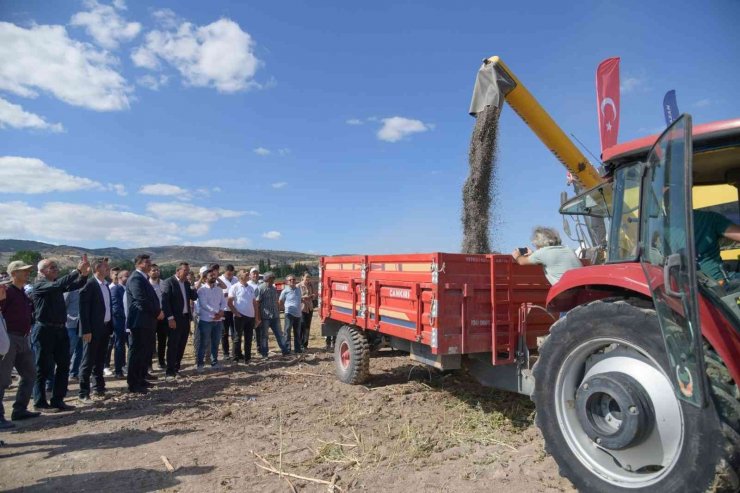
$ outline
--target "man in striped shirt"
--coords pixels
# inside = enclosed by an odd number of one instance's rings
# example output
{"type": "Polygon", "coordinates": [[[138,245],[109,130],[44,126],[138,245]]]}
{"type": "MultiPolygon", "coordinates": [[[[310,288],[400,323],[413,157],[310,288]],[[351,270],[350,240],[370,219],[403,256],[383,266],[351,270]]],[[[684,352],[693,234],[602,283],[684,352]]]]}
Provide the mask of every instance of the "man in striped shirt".
{"type": "Polygon", "coordinates": [[[280,323],[277,291],[274,285],[275,277],[274,273],[267,271],[264,275],[264,282],[259,285],[257,289],[255,298],[258,302],[260,318],[262,319],[259,346],[259,351],[263,358],[268,357],[268,329],[272,329],[279,347],[283,355],[287,355],[291,353],[285,343],[280,323]]]}

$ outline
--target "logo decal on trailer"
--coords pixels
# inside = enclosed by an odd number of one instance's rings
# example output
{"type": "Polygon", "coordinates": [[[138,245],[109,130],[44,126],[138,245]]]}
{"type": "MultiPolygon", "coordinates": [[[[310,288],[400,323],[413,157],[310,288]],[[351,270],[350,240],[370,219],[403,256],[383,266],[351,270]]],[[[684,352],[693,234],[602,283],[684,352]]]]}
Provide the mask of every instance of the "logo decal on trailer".
{"type": "Polygon", "coordinates": [[[334,283],[333,285],[333,289],[336,291],[349,291],[349,285],[344,283],[334,283]]]}
{"type": "Polygon", "coordinates": [[[389,295],[390,297],[410,299],[411,297],[411,290],[407,289],[391,288],[389,291],[389,295]]]}

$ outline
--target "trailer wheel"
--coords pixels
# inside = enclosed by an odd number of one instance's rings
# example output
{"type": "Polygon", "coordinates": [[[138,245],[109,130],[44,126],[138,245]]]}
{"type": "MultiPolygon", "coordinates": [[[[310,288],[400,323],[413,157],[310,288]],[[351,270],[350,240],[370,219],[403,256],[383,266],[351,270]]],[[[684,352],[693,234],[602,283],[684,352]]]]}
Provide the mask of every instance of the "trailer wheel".
{"type": "Polygon", "coordinates": [[[364,382],[367,378],[369,374],[369,344],[365,335],[357,328],[345,325],[338,332],[335,343],[335,351],[334,356],[337,376],[340,381],[349,384],[359,384],[364,382]]]}
{"type": "Polygon", "coordinates": [[[559,465],[561,475],[571,480],[579,491],[672,493],[678,491],[705,491],[711,487],[718,491],[738,491],[738,448],[740,437],[722,404],[716,397],[714,375],[722,374],[722,362],[716,356],[708,366],[713,398],[707,408],[700,409],[677,399],[669,375],[668,362],[658,320],[654,310],[635,307],[625,302],[608,302],[598,301],[574,309],[551,327],[550,335],[540,349],[540,356],[533,370],[536,382],[533,397],[537,408],[536,423],[543,433],[546,448],[559,465]]]}

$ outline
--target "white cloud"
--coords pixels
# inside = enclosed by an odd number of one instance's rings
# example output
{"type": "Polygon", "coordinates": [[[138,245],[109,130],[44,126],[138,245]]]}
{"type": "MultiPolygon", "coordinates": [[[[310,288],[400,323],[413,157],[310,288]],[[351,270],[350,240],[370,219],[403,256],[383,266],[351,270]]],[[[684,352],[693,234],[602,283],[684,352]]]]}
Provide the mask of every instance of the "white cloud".
{"type": "Polygon", "coordinates": [[[625,77],[620,84],[620,93],[626,94],[634,92],[638,90],[642,90],[646,89],[646,79],[639,77],[625,77]]]}
{"type": "Polygon", "coordinates": [[[259,215],[253,211],[240,211],[218,208],[208,208],[189,204],[174,202],[168,202],[166,203],[148,203],[147,210],[155,216],[162,219],[173,220],[182,220],[200,222],[212,222],[226,218],[234,218],[246,215],[259,215]]]}
{"type": "Polygon", "coordinates": [[[255,153],[261,156],[266,156],[271,154],[271,152],[269,149],[262,147],[258,147],[253,150],[254,152],[255,153]]]}
{"type": "Polygon", "coordinates": [[[285,187],[287,184],[287,182],[275,182],[277,183],[273,183],[272,186],[273,188],[278,189],[285,187]]]}
{"type": "Polygon", "coordinates": [[[61,202],[51,202],[39,207],[31,206],[24,202],[0,203],[3,212],[3,219],[0,223],[0,237],[35,238],[76,244],[82,241],[106,241],[123,246],[148,246],[172,244],[180,241],[178,234],[179,227],[173,223],[134,213],[96,206],[61,202]]]}
{"type": "Polygon", "coordinates": [[[113,191],[119,196],[127,196],[128,194],[123,184],[108,184],[108,188],[113,191]]]}
{"type": "Polygon", "coordinates": [[[210,239],[201,241],[187,242],[184,245],[191,246],[217,247],[243,249],[248,248],[253,244],[250,239],[243,237],[238,238],[230,238],[210,239]]]}
{"type": "Polygon", "coordinates": [[[186,195],[189,191],[187,190],[175,185],[160,183],[155,184],[150,184],[143,186],[139,189],[139,193],[147,195],[170,196],[186,195]]]}
{"type": "Polygon", "coordinates": [[[146,88],[151,90],[156,91],[167,84],[169,77],[161,74],[157,76],[147,74],[136,79],[137,83],[142,86],[146,88]]]}
{"type": "Polygon", "coordinates": [[[45,119],[33,113],[27,112],[19,105],[14,104],[4,99],[0,98],[0,128],[10,127],[15,128],[22,129],[26,128],[44,130],[49,130],[53,132],[64,132],[64,127],[59,123],[51,124],[45,121],[45,119]]]}
{"type": "Polygon", "coordinates": [[[131,57],[132,60],[136,66],[152,70],[157,70],[161,67],[158,59],[155,53],[150,50],[146,49],[142,47],[138,47],[132,52],[131,57]]]}
{"type": "Polygon", "coordinates": [[[194,223],[184,228],[183,233],[188,236],[193,236],[197,237],[206,235],[210,230],[210,224],[206,223],[194,223]]]}
{"type": "Polygon", "coordinates": [[[432,128],[431,125],[425,123],[419,120],[406,118],[397,116],[382,119],[383,125],[377,133],[377,137],[381,140],[388,142],[397,142],[405,137],[416,133],[425,132],[432,128]]]}
{"type": "Polygon", "coordinates": [[[283,156],[289,155],[291,152],[289,148],[281,148],[277,150],[278,155],[283,156]]]}
{"type": "Polygon", "coordinates": [[[101,4],[94,0],[85,0],[85,5],[88,10],[74,14],[70,21],[71,26],[84,27],[87,33],[102,47],[112,50],[117,48],[121,42],[127,42],[133,40],[141,30],[141,25],[137,22],[128,22],[120,15],[119,10],[125,10],[125,2],[114,2],[113,6],[101,4]]]}
{"type": "Polygon", "coordinates": [[[177,27],[178,23],[180,23],[183,21],[171,9],[166,8],[160,9],[154,11],[152,15],[159,26],[168,29],[173,29],[177,27]]]}
{"type": "Polygon", "coordinates": [[[132,59],[137,66],[154,70],[160,68],[160,62],[164,61],[178,70],[188,85],[199,87],[214,87],[220,92],[232,93],[260,86],[253,79],[256,72],[262,63],[253,52],[255,44],[249,33],[243,31],[237,23],[229,19],[223,18],[204,26],[196,26],[188,22],[179,22],[170,11],[157,11],[154,18],[161,18],[163,22],[161,30],[155,30],[146,34],[144,43],[133,52],[132,59]]]}
{"type": "Polygon", "coordinates": [[[90,189],[104,189],[101,183],[85,178],[71,175],[62,169],[51,167],[39,159],[14,156],[2,156],[0,160],[0,182],[3,186],[0,190],[4,192],[13,193],[36,194],[52,192],[65,192],[90,189]]]}
{"type": "Polygon", "coordinates": [[[281,233],[277,231],[269,231],[262,234],[262,237],[267,238],[265,239],[275,240],[279,239],[281,237],[281,233]]]}
{"type": "Polygon", "coordinates": [[[346,124],[351,125],[362,125],[364,122],[362,120],[355,118],[350,119],[346,120],[346,124]]]}
{"type": "Polygon", "coordinates": [[[693,107],[700,108],[708,107],[709,106],[713,104],[712,100],[708,98],[704,98],[693,103],[693,107]]]}
{"type": "Polygon", "coordinates": [[[38,91],[47,92],[69,104],[100,111],[122,110],[129,107],[129,95],[131,90],[126,81],[114,68],[118,61],[106,52],[97,50],[91,45],[70,39],[64,26],[54,25],[35,25],[27,29],[5,22],[0,22],[0,90],[8,91],[23,97],[38,97],[38,91]]]}

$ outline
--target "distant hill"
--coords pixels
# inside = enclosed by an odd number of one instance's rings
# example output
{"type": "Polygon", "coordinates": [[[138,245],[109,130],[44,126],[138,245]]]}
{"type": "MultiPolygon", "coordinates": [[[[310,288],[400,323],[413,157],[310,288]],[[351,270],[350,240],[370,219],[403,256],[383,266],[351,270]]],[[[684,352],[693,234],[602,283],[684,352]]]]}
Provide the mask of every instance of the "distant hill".
{"type": "Polygon", "coordinates": [[[92,249],[63,245],[54,245],[35,241],[8,239],[0,239],[0,264],[7,265],[9,257],[19,250],[31,250],[40,252],[44,257],[52,257],[57,258],[63,267],[75,265],[82,255],[86,254],[90,257],[109,257],[114,266],[117,261],[132,260],[137,254],[146,253],[152,256],[153,261],[161,265],[173,264],[185,261],[195,266],[199,266],[210,262],[231,263],[238,267],[243,267],[257,265],[260,261],[269,259],[272,265],[283,265],[298,262],[309,264],[318,262],[318,255],[287,251],[238,249],[214,247],[182,246],[175,245],[171,246],[146,247],[131,249],[123,249],[115,247],[92,249]]]}

